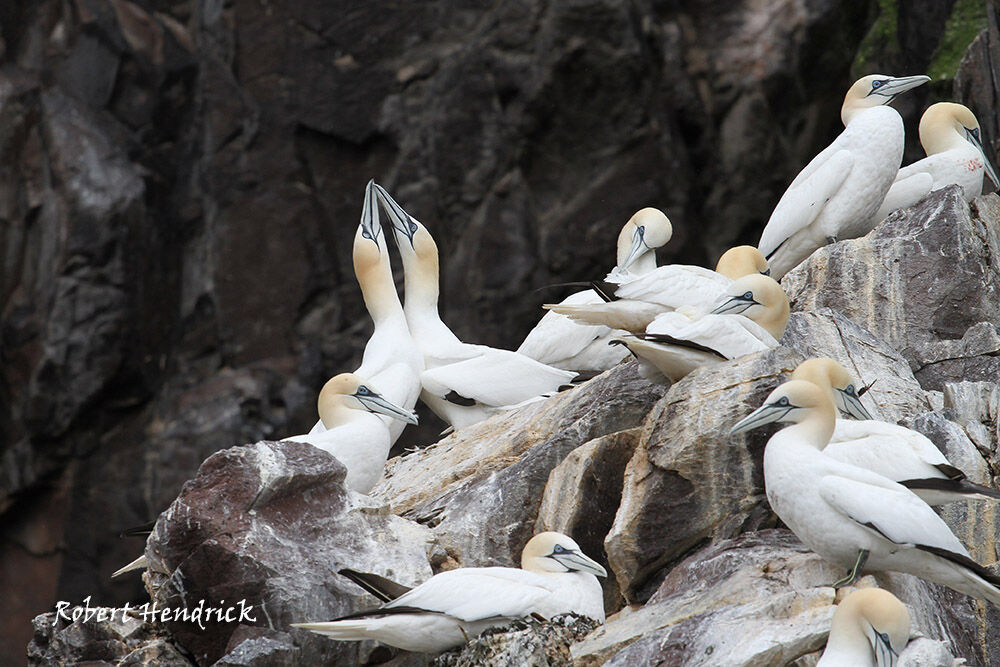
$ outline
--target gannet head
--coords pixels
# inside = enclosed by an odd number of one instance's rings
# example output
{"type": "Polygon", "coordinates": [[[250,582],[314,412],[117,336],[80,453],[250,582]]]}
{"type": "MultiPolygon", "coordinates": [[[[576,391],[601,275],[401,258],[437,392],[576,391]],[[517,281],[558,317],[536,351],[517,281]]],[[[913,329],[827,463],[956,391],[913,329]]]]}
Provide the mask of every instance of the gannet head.
{"type": "Polygon", "coordinates": [[[751,319],[765,329],[777,340],[783,335],[790,314],[787,296],[781,286],[770,277],[754,273],[735,280],[721,299],[719,304],[711,313],[716,314],[741,314],[751,319]]]}
{"type": "Polygon", "coordinates": [[[342,373],[328,380],[320,392],[318,400],[318,409],[321,420],[328,429],[337,425],[338,419],[336,413],[341,409],[360,410],[386,415],[413,424],[418,424],[417,415],[412,411],[393,404],[373,389],[367,381],[352,373],[342,373]]]}
{"type": "Polygon", "coordinates": [[[827,650],[836,649],[837,644],[850,642],[864,637],[870,645],[878,667],[890,667],[896,664],[897,658],[908,642],[910,630],[910,617],[907,609],[896,597],[887,591],[875,587],[853,591],[838,605],[833,618],[827,650]]]}
{"type": "Polygon", "coordinates": [[[391,222],[395,239],[401,249],[405,247],[405,242],[408,241],[411,248],[413,247],[414,237],[422,225],[399,206],[382,186],[374,184],[375,192],[378,199],[382,204],[391,222]]]}
{"type": "Polygon", "coordinates": [[[996,172],[986,154],[982,141],[980,125],[971,110],[964,105],[947,102],[941,102],[932,105],[926,109],[921,118],[919,126],[919,133],[921,144],[928,155],[940,153],[955,148],[956,142],[967,141],[975,147],[982,157],[985,171],[988,178],[1000,189],[1000,184],[996,172]]]}
{"type": "Polygon", "coordinates": [[[621,272],[625,271],[640,257],[653,250],[666,244],[672,236],[672,226],[666,215],[658,209],[647,207],[636,212],[623,227],[619,235],[617,246],[617,270],[621,272]]]}
{"type": "Polygon", "coordinates": [[[920,75],[905,77],[894,77],[878,74],[873,74],[861,78],[852,85],[845,96],[841,114],[844,125],[848,125],[851,119],[858,111],[890,103],[897,95],[912,89],[930,80],[928,76],[920,75]]]}
{"type": "Polygon", "coordinates": [[[770,269],[769,264],[764,256],[756,247],[745,245],[731,248],[724,253],[719,259],[716,266],[716,272],[734,280],[753,274],[770,275],[770,269]]]}
{"type": "Polygon", "coordinates": [[[523,549],[521,557],[521,566],[524,570],[542,573],[585,572],[602,577],[608,576],[606,570],[599,564],[582,553],[578,544],[568,536],[555,532],[543,532],[531,538],[523,549]]]}
{"type": "Polygon", "coordinates": [[[792,374],[792,379],[809,381],[831,392],[834,402],[839,409],[857,419],[869,420],[873,418],[865,407],[861,404],[860,397],[867,391],[868,387],[861,386],[844,366],[830,358],[814,358],[802,362],[792,374]]]}
{"type": "Polygon", "coordinates": [[[732,427],[730,435],[748,431],[768,423],[779,422],[802,423],[818,412],[829,419],[831,433],[835,415],[835,408],[827,392],[811,382],[800,380],[791,380],[781,385],[773,391],[758,409],[732,427]]]}

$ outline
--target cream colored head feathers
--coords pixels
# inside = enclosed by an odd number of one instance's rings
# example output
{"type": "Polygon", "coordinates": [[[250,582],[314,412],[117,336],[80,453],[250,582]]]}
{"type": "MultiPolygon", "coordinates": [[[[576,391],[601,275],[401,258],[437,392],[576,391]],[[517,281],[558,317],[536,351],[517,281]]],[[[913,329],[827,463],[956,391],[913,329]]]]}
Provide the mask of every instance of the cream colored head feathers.
{"type": "Polygon", "coordinates": [[[777,422],[810,423],[810,439],[818,447],[823,447],[829,442],[834,430],[836,415],[836,408],[827,391],[812,383],[804,380],[792,380],[782,384],[772,392],[760,407],[733,427],[729,433],[733,434],[748,431],[768,423],[777,422]]]}
{"type": "Polygon", "coordinates": [[[666,215],[659,209],[648,207],[637,211],[623,227],[619,235],[617,245],[617,268],[622,271],[627,270],[637,260],[653,250],[666,244],[672,238],[672,226],[666,215]]]}
{"type": "Polygon", "coordinates": [[[766,330],[777,340],[783,335],[789,318],[789,305],[787,297],[780,285],[770,277],[754,273],[735,280],[727,290],[721,304],[711,312],[718,314],[741,314],[757,323],[766,330]]]}
{"type": "Polygon", "coordinates": [[[907,77],[894,77],[878,74],[873,74],[861,78],[852,85],[845,96],[841,114],[844,125],[848,125],[857,112],[870,108],[887,104],[893,100],[897,95],[916,87],[930,80],[927,76],[920,75],[907,77]]]}
{"type": "Polygon", "coordinates": [[[834,614],[826,652],[835,652],[866,641],[870,645],[875,664],[882,666],[893,665],[908,642],[910,630],[910,617],[907,609],[896,597],[887,591],[875,587],[853,591],[838,606],[834,614]]]}
{"type": "Polygon", "coordinates": [[[342,373],[328,380],[320,392],[317,405],[320,418],[328,430],[341,425],[350,419],[351,411],[364,411],[382,414],[414,424],[418,422],[415,414],[388,401],[372,388],[366,380],[352,373],[342,373]]]}
{"type": "Polygon", "coordinates": [[[792,379],[809,381],[830,392],[832,398],[839,409],[858,419],[872,419],[872,417],[860,402],[860,397],[867,391],[842,364],[830,358],[814,358],[802,362],[793,373],[792,379]]]}
{"type": "Polygon", "coordinates": [[[971,110],[964,105],[947,102],[941,102],[932,105],[926,109],[921,118],[919,126],[920,142],[928,156],[963,147],[966,142],[971,143],[983,159],[986,176],[999,188],[1000,182],[983,145],[980,125],[971,110]]]}
{"type": "Polygon", "coordinates": [[[753,274],[769,275],[769,265],[765,257],[756,247],[744,245],[731,248],[724,253],[719,259],[716,266],[716,272],[734,280],[753,274]]]}
{"type": "Polygon", "coordinates": [[[521,569],[538,573],[547,573],[586,572],[603,577],[607,575],[606,571],[602,566],[583,554],[578,544],[568,536],[555,532],[543,532],[531,538],[523,549],[521,557],[521,569]]]}

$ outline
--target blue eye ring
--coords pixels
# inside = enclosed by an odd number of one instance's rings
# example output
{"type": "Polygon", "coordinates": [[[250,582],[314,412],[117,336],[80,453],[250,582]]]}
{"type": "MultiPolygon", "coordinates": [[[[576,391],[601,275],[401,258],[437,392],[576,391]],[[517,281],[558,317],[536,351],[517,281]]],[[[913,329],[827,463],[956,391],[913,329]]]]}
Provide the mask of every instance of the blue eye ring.
{"type": "Polygon", "coordinates": [[[789,406],[789,401],[787,397],[781,397],[777,402],[776,400],[776,405],[777,405],[781,407],[785,407],[789,406]]]}
{"type": "Polygon", "coordinates": [[[753,295],[752,291],[746,291],[742,296],[743,299],[747,300],[751,300],[753,299],[753,295]]]}
{"type": "Polygon", "coordinates": [[[370,391],[366,386],[362,385],[357,388],[356,393],[363,396],[370,395],[370,391]]]}

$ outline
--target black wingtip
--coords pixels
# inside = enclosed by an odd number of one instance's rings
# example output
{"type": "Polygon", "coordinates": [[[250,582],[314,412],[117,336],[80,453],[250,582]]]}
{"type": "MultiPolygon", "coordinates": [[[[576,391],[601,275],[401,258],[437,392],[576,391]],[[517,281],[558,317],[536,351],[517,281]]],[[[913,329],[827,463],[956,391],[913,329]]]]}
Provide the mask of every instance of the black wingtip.
{"type": "Polygon", "coordinates": [[[409,592],[411,588],[376,574],[357,571],[347,568],[339,569],[337,573],[347,578],[383,602],[389,602],[409,592]]]}
{"type": "Polygon", "coordinates": [[[143,524],[125,529],[119,533],[119,537],[123,538],[132,537],[145,537],[151,534],[157,520],[153,520],[143,524]]]}

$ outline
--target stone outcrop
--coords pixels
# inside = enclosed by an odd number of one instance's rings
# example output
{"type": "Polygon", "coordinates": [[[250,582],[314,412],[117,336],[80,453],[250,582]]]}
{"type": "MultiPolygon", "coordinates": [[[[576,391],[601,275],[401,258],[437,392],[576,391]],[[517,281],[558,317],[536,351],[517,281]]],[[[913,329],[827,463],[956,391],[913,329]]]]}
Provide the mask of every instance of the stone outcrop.
{"type": "Polygon", "coordinates": [[[591,619],[567,613],[545,622],[539,622],[533,619],[518,621],[509,626],[488,631],[479,637],[469,642],[467,646],[444,654],[431,663],[432,667],[487,667],[501,665],[514,665],[528,667],[574,667],[570,652],[570,646],[579,641],[598,625],[591,619]]]}
{"type": "Polygon", "coordinates": [[[120,610],[99,607],[87,609],[93,616],[81,614],[74,620],[67,620],[54,613],[37,616],[33,624],[34,636],[27,649],[28,665],[42,666],[56,664],[97,664],[124,667],[156,666],[161,667],[191,667],[192,663],[153,625],[136,616],[123,614],[120,610]]]}

